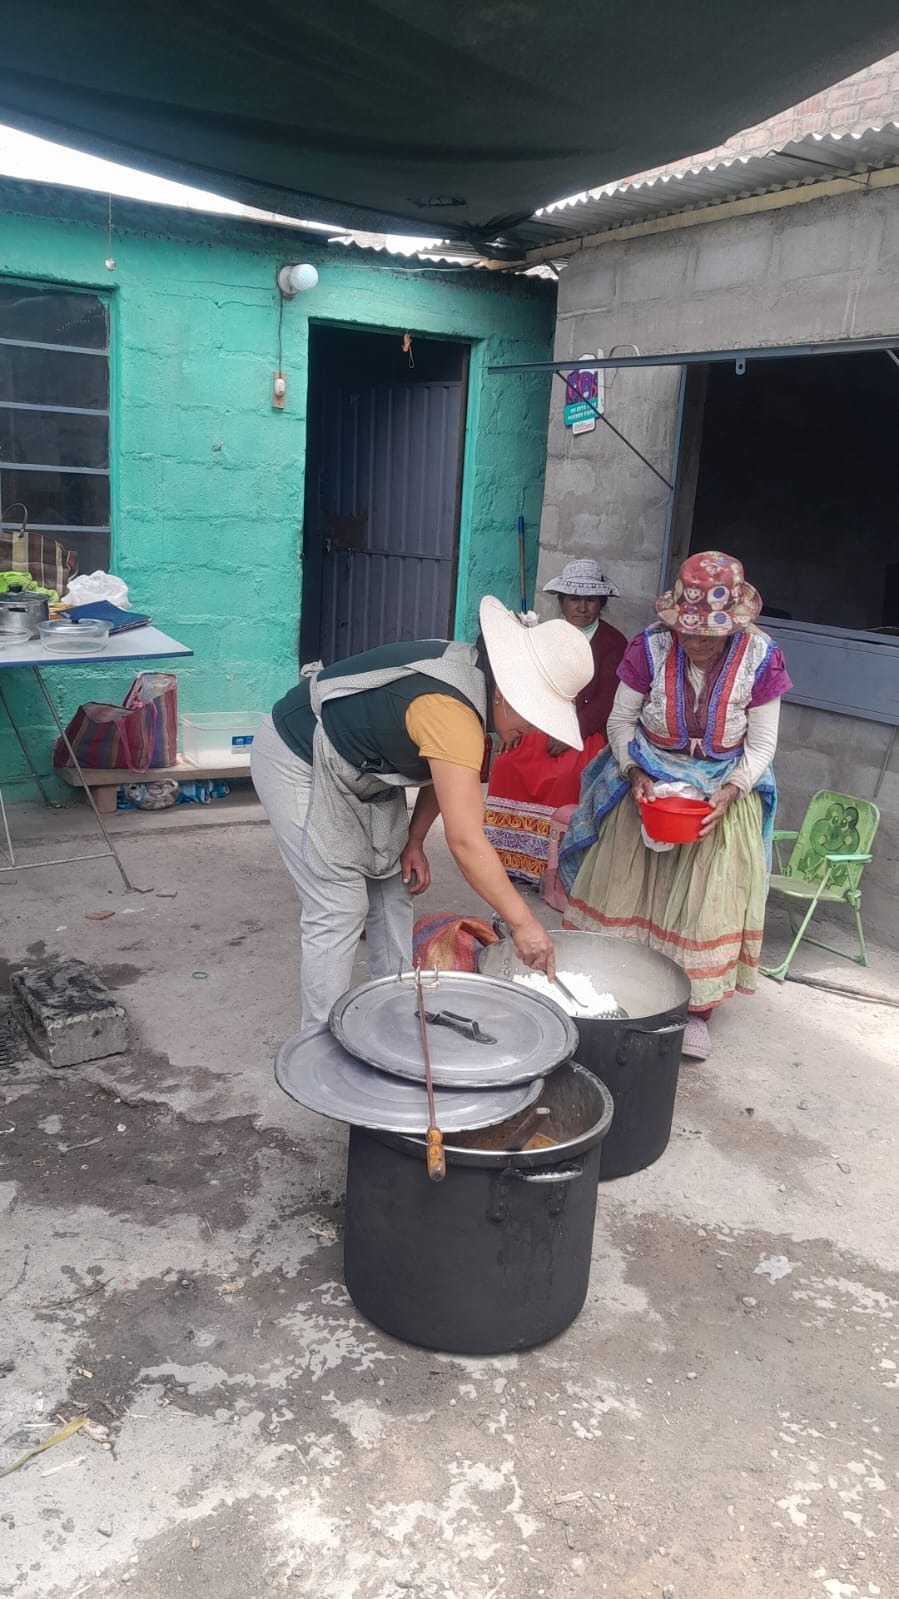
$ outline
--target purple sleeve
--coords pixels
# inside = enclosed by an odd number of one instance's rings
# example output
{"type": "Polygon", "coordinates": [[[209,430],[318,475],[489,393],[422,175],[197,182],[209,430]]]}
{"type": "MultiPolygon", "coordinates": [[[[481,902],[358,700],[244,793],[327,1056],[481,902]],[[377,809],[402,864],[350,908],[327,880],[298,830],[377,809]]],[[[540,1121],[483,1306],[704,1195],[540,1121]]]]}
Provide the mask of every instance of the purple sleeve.
{"type": "Polygon", "coordinates": [[[782,696],[792,688],[792,682],[788,674],[781,649],[773,643],[756,675],[753,689],[749,703],[749,708],[756,708],[782,696]]]}
{"type": "Polygon", "coordinates": [[[651,674],[644,637],[642,633],[630,641],[617,667],[617,675],[620,681],[627,686],[644,695],[648,694],[651,686],[651,674]]]}

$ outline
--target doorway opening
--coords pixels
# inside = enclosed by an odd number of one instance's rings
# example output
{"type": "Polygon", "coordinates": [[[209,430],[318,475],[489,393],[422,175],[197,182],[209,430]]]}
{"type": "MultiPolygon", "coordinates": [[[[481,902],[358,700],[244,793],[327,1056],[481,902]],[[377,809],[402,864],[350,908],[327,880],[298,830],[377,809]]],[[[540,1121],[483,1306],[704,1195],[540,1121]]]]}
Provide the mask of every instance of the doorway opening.
{"type": "Polygon", "coordinates": [[[734,552],[764,597],[764,616],[815,626],[892,635],[899,631],[899,455],[895,444],[899,409],[899,365],[886,350],[748,362],[742,375],[728,362],[687,368],[677,502],[673,523],[672,568],[687,554],[713,547],[734,552]]]}
{"type": "Polygon", "coordinates": [[[302,605],[299,644],[300,662],[321,659],[327,664],[384,643],[419,638],[451,638],[453,629],[469,348],[461,342],[422,337],[404,351],[401,334],[316,325],[310,328],[302,605]]]}

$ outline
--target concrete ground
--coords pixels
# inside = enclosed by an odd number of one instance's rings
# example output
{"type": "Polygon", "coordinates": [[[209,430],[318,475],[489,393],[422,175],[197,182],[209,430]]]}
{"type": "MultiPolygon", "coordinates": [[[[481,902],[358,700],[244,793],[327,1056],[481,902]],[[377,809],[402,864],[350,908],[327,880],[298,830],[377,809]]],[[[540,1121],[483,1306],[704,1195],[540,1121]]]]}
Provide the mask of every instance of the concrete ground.
{"type": "MultiPolygon", "coordinates": [[[[156,1599],[193,1591],[234,1599],[282,1591],[315,1599],[673,1599],[894,1599],[899,1591],[896,1400],[899,1389],[899,1231],[895,1225],[897,1010],[763,978],[756,998],[731,1002],[714,1020],[715,1056],[704,1066],[684,1066],[670,1149],[652,1169],[600,1188],[591,1289],[581,1318],[554,1344],[515,1358],[468,1360],[426,1353],[385,1338],[356,1313],[341,1283],[345,1130],[291,1104],[273,1084],[271,1056],[296,1023],[297,932],[294,896],[257,809],[238,797],[206,813],[118,816],[113,823],[140,894],[125,895],[108,861],[0,877],[2,975],[51,954],[84,956],[118,991],[134,1023],[130,1054],[59,1073],[30,1060],[0,1068],[0,1471],[78,1416],[86,1426],[0,1481],[0,1593],[22,1599],[99,1599],[121,1591],[156,1599]]],[[[867,971],[804,951],[795,969],[899,998],[895,956],[877,947],[867,971]]],[[[15,810],[18,835],[49,846],[87,837],[85,816],[15,810]]],[[[438,839],[429,909],[476,909],[438,839]]],[[[782,925],[772,913],[771,952],[783,946],[782,925]]]]}

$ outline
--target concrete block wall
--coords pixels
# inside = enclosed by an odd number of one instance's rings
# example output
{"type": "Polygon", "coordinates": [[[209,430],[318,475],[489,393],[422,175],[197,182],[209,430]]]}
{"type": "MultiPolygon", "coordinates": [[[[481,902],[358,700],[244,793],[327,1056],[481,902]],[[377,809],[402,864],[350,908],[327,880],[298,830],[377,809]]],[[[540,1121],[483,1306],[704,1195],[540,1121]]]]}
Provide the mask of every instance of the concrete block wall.
{"type": "MultiPolygon", "coordinates": [[[[322,246],[302,234],[130,202],[113,202],[115,271],[106,271],[106,201],[99,196],[3,180],[0,184],[0,275],[89,288],[109,298],[111,328],[112,568],[128,581],[133,604],[151,613],[157,625],[195,649],[194,660],[176,665],[182,710],[267,708],[295,679],[301,576],[308,335],[310,319],[471,341],[456,619],[458,636],[470,636],[480,595],[490,589],[512,604],[518,589],[517,515],[527,517],[531,582],[535,578],[549,383],[544,376],[501,382],[486,375],[487,365],[549,359],[555,296],[551,284],[481,272],[404,272],[384,256],[322,246]],[[284,412],[272,409],[270,396],[278,349],[277,266],[308,258],[320,268],[319,286],[283,306],[282,339],[289,394],[284,412]]],[[[119,700],[129,682],[129,668],[97,667],[48,673],[50,687],[66,717],[84,700],[119,700]]],[[[18,673],[12,675],[11,692],[43,763],[49,756],[51,729],[45,710],[18,673]]],[[[0,779],[24,768],[8,730],[0,725],[0,779]]]]}
{"type": "MultiPolygon", "coordinates": [[[[608,240],[576,256],[560,277],[555,359],[573,359],[601,348],[636,345],[642,353],[789,344],[899,332],[899,188],[886,188],[624,241],[608,240]]],[[[662,556],[669,505],[669,490],[600,422],[593,433],[575,437],[563,425],[564,385],[557,379],[551,403],[537,587],[575,556],[599,559],[624,595],[610,604],[608,618],[630,635],[652,619],[651,603],[664,579],[662,556]]],[[[797,826],[809,795],[819,786],[872,796],[890,732],[885,726],[787,705],[777,766],[782,793],[781,824],[797,826]]],[[[679,383],[678,368],[623,370],[607,375],[607,415],[670,481],[674,475],[679,383]]],[[[878,799],[884,817],[867,889],[873,916],[882,924],[895,926],[895,899],[899,885],[899,752],[895,750],[878,799]]]]}

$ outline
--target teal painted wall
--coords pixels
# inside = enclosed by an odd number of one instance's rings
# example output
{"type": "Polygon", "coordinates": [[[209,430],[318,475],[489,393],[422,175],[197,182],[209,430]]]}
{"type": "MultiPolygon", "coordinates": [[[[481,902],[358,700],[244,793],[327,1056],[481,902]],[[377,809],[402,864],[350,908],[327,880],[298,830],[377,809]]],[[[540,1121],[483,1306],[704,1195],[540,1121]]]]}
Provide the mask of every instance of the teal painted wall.
{"type": "MultiPolygon", "coordinates": [[[[106,271],[106,202],[100,197],[0,180],[0,275],[80,286],[108,295],[111,309],[112,377],[112,568],[127,581],[134,606],[149,611],[159,627],[195,649],[195,659],[176,664],[181,710],[267,708],[295,679],[304,485],[306,373],[309,319],[471,340],[456,617],[458,637],[471,636],[479,596],[492,591],[512,605],[517,597],[517,516],[523,511],[527,521],[529,583],[535,581],[549,391],[545,377],[489,378],[488,364],[550,359],[554,321],[553,285],[473,271],[403,273],[383,255],[320,245],[285,230],[114,201],[113,271],[106,271]],[[277,364],[277,266],[291,260],[313,260],[321,274],[317,289],[283,305],[282,340],[289,395],[283,413],[270,405],[271,379],[277,364]]],[[[129,668],[97,667],[49,670],[46,680],[66,717],[85,699],[118,700],[130,681],[129,668]]],[[[51,741],[49,719],[23,673],[4,674],[4,683],[46,766],[51,741]]],[[[0,728],[0,778],[25,769],[7,727],[0,728]]]]}

